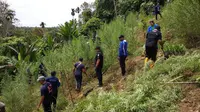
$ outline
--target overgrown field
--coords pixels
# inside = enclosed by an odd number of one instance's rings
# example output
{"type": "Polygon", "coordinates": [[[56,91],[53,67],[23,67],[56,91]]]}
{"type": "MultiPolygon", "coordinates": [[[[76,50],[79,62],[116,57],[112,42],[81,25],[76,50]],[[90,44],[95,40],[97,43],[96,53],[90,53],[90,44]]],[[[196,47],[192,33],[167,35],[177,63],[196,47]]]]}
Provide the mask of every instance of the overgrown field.
{"type": "Polygon", "coordinates": [[[97,92],[90,95],[85,99],[79,102],[73,107],[68,107],[67,111],[73,110],[75,112],[102,112],[106,111],[115,112],[149,112],[147,111],[156,112],[177,112],[177,103],[181,97],[181,90],[179,85],[169,83],[178,77],[183,76],[175,81],[182,81],[189,76],[184,73],[189,70],[193,73],[200,71],[200,57],[199,59],[200,54],[197,52],[193,52],[195,53],[185,55],[185,56],[172,57],[164,62],[160,60],[156,65],[154,69],[150,70],[147,72],[143,72],[143,70],[139,70],[135,73],[131,74],[128,78],[127,83],[127,87],[124,92],[119,93],[113,92],[97,92]]]}

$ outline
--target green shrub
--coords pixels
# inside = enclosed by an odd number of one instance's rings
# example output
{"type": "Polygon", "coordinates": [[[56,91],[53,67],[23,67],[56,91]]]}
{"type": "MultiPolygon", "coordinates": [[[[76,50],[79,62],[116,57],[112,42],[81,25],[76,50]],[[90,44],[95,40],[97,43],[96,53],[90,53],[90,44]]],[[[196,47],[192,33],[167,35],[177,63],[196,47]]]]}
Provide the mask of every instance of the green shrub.
{"type": "MultiPolygon", "coordinates": [[[[149,112],[147,111],[154,112],[176,112],[177,110],[177,104],[176,106],[177,101],[181,96],[180,90],[180,86],[172,85],[166,83],[177,77],[182,75],[186,70],[190,70],[193,72],[200,72],[200,64],[199,53],[193,53],[188,55],[168,58],[168,60],[162,63],[156,64],[154,68],[146,72],[138,71],[136,72],[136,76],[129,76],[128,78],[127,87],[124,92],[119,93],[113,92],[100,92],[94,93],[90,95],[85,99],[77,103],[75,108],[73,108],[73,112],[105,112],[103,111],[112,112],[149,112]]],[[[72,108],[68,107],[67,110],[72,110],[72,108]]],[[[178,79],[181,81],[182,79],[178,79]]]]}
{"type": "Polygon", "coordinates": [[[199,38],[200,32],[199,33],[200,27],[200,12],[199,14],[200,6],[200,1],[198,0],[175,0],[174,2],[167,6],[168,7],[164,10],[163,17],[162,26],[163,26],[168,30],[170,31],[179,38],[185,38],[185,43],[187,46],[188,47],[199,47],[200,37],[199,38]]]}
{"type": "Polygon", "coordinates": [[[186,50],[185,46],[183,45],[181,45],[173,43],[165,43],[164,48],[165,53],[167,53],[169,55],[181,55],[185,54],[186,50]]]}
{"type": "Polygon", "coordinates": [[[21,65],[19,71],[17,75],[14,79],[8,75],[4,77],[4,78],[2,81],[2,100],[6,105],[6,110],[9,112],[31,112],[36,109],[36,100],[37,100],[39,95],[39,91],[34,91],[35,89],[33,85],[29,85],[28,82],[28,77],[26,71],[26,66],[28,66],[28,65],[24,63],[22,64],[21,65]],[[38,92],[38,94],[36,93],[34,92],[38,92]]]}

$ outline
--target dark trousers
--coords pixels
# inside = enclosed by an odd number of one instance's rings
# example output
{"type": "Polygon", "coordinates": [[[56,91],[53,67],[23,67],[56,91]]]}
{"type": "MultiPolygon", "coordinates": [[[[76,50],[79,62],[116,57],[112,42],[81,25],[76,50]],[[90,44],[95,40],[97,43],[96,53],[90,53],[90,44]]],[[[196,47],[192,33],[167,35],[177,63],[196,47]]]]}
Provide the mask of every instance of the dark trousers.
{"type": "Polygon", "coordinates": [[[56,111],[56,107],[57,101],[58,91],[54,91],[56,92],[53,92],[52,97],[53,110],[55,112],[56,111]]]}
{"type": "Polygon", "coordinates": [[[127,56],[120,56],[120,60],[119,58],[121,70],[123,77],[125,75],[126,71],[126,64],[125,63],[127,56]]]}
{"type": "Polygon", "coordinates": [[[52,112],[51,105],[51,103],[47,104],[43,104],[43,106],[44,112],[52,112]]]}
{"type": "Polygon", "coordinates": [[[146,47],[146,56],[149,60],[150,59],[155,62],[156,60],[157,52],[157,48],[153,47],[146,47]]]}
{"type": "Polygon", "coordinates": [[[75,75],[76,81],[76,89],[81,90],[82,82],[82,75],[75,75]]]}
{"type": "Polygon", "coordinates": [[[160,12],[156,12],[155,14],[156,16],[156,20],[158,20],[158,16],[159,14],[161,18],[162,16],[160,12]]]}
{"type": "Polygon", "coordinates": [[[102,75],[103,75],[102,72],[102,68],[96,68],[96,74],[98,78],[99,84],[99,86],[102,86],[103,85],[102,78],[103,80],[102,75]]]}

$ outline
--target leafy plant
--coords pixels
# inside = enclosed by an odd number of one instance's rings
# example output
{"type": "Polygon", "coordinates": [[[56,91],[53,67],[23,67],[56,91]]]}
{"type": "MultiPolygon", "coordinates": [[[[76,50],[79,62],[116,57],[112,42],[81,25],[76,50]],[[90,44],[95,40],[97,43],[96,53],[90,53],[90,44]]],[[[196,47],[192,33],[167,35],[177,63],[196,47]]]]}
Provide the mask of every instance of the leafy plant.
{"type": "Polygon", "coordinates": [[[165,43],[164,48],[165,53],[167,53],[169,55],[181,55],[185,54],[186,50],[185,46],[184,45],[180,45],[173,43],[165,43]]]}
{"type": "Polygon", "coordinates": [[[190,0],[192,1],[184,0],[175,0],[174,2],[167,6],[165,10],[163,15],[164,15],[162,23],[162,27],[163,26],[168,29],[167,30],[172,32],[177,38],[183,38],[185,41],[185,45],[190,48],[193,47],[199,47],[200,44],[198,43],[200,42],[199,38],[200,32],[199,34],[200,27],[199,29],[200,23],[199,17],[200,19],[200,15],[198,12],[200,9],[200,1],[198,0],[190,0]]]}
{"type": "Polygon", "coordinates": [[[65,41],[72,40],[73,38],[77,38],[78,36],[78,34],[77,25],[75,20],[71,20],[70,22],[67,22],[63,25],[61,25],[60,24],[58,33],[65,41]]]}

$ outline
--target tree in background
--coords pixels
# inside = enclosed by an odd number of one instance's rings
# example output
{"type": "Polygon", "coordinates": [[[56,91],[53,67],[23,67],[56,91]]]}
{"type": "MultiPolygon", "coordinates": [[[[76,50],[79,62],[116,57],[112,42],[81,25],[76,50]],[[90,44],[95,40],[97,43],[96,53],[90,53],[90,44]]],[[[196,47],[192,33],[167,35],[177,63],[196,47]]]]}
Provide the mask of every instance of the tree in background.
{"type": "Polygon", "coordinates": [[[0,0],[0,37],[5,37],[9,35],[10,31],[10,29],[14,27],[13,23],[16,21],[18,20],[15,18],[15,11],[14,11],[10,9],[9,10],[9,5],[7,3],[0,0]]]}
{"type": "Polygon", "coordinates": [[[40,26],[43,28],[45,28],[45,25],[47,25],[43,22],[41,22],[40,26]]]}
{"type": "Polygon", "coordinates": [[[103,24],[102,21],[98,18],[94,17],[92,18],[88,21],[87,22],[87,23],[82,26],[81,33],[82,34],[86,36],[92,35],[92,36],[95,41],[96,33],[96,31],[101,28],[99,27],[103,24]]]}
{"type": "Polygon", "coordinates": [[[116,7],[115,9],[116,0],[96,0],[95,3],[96,8],[95,12],[95,16],[98,18],[99,18],[105,22],[108,23],[114,18],[116,14],[115,15],[116,11],[115,12],[116,7]]]}
{"type": "Polygon", "coordinates": [[[72,10],[71,14],[74,19],[75,13],[75,9],[72,8],[71,10],[72,10]]]}
{"type": "Polygon", "coordinates": [[[83,24],[85,24],[88,20],[92,18],[93,14],[92,9],[92,4],[90,4],[86,2],[85,2],[80,6],[80,10],[82,11],[80,15],[79,16],[79,21],[83,24]]]}

